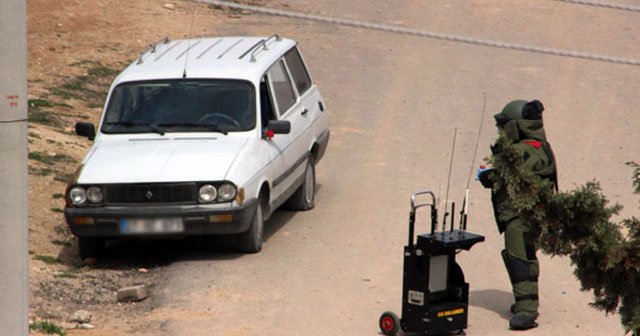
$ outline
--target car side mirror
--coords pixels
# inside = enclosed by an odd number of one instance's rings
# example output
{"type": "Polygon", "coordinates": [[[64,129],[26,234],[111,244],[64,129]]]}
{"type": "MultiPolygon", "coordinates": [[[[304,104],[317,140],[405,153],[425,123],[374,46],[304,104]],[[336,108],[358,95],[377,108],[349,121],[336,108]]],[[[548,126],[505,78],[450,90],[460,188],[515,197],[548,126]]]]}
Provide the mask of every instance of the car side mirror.
{"type": "Polygon", "coordinates": [[[275,134],[289,134],[291,129],[291,125],[290,121],[283,120],[275,121],[277,120],[272,120],[268,122],[267,126],[267,130],[271,131],[275,134]]]}
{"type": "Polygon", "coordinates": [[[75,130],[77,135],[84,136],[88,138],[88,139],[92,141],[96,138],[96,133],[95,128],[93,124],[88,122],[77,122],[75,126],[75,130]]]}

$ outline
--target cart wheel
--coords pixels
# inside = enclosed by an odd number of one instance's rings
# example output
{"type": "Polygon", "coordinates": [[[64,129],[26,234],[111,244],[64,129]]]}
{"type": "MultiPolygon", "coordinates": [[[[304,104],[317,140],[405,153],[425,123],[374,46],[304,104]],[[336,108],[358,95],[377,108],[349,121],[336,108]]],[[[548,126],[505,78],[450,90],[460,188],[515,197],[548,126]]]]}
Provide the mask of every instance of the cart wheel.
{"type": "Polygon", "coordinates": [[[387,311],[382,314],[379,321],[379,326],[383,334],[389,336],[394,336],[398,333],[400,326],[400,322],[398,317],[394,312],[387,311]]]}

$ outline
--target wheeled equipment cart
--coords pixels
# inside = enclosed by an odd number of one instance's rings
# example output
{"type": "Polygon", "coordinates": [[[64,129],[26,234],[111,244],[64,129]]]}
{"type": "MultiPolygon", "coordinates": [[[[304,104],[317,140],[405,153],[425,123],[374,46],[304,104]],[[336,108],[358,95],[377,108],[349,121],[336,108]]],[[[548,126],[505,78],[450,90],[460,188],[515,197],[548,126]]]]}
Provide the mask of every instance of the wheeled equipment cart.
{"type": "Polygon", "coordinates": [[[413,194],[411,198],[411,209],[409,223],[409,234],[408,245],[404,247],[402,310],[401,318],[389,311],[382,314],[379,320],[379,327],[384,335],[396,335],[401,328],[404,332],[418,333],[425,335],[439,335],[453,333],[462,333],[468,324],[468,307],[469,285],[465,280],[462,268],[455,262],[456,254],[463,250],[469,250],[474,244],[484,241],[485,237],[466,231],[466,210],[462,212],[459,229],[454,230],[454,219],[455,203],[451,203],[451,226],[447,231],[446,227],[447,217],[450,213],[445,214],[442,231],[438,231],[436,198],[431,191],[422,191],[413,194]],[[414,243],[414,232],[417,208],[430,207],[431,220],[431,230],[429,234],[419,234],[414,243]],[[430,202],[416,203],[419,195],[430,195],[430,202]]]}

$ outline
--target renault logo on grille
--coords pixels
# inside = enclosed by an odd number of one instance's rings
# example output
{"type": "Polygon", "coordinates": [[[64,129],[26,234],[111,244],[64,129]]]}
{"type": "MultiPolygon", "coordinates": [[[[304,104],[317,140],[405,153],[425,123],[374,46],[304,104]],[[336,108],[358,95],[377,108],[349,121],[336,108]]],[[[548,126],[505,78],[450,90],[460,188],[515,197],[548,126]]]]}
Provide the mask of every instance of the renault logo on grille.
{"type": "Polygon", "coordinates": [[[151,200],[153,196],[153,193],[149,190],[148,190],[145,195],[148,200],[151,200]]]}

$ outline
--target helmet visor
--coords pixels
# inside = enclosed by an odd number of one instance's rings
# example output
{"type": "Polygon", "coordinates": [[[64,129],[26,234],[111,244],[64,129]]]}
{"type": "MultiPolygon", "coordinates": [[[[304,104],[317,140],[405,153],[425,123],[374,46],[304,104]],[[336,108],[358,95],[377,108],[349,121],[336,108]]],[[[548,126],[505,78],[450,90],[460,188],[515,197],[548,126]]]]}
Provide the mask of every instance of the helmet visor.
{"type": "Polygon", "coordinates": [[[503,128],[504,126],[510,119],[509,117],[501,113],[494,115],[494,118],[496,122],[496,126],[500,128],[503,128]]]}

